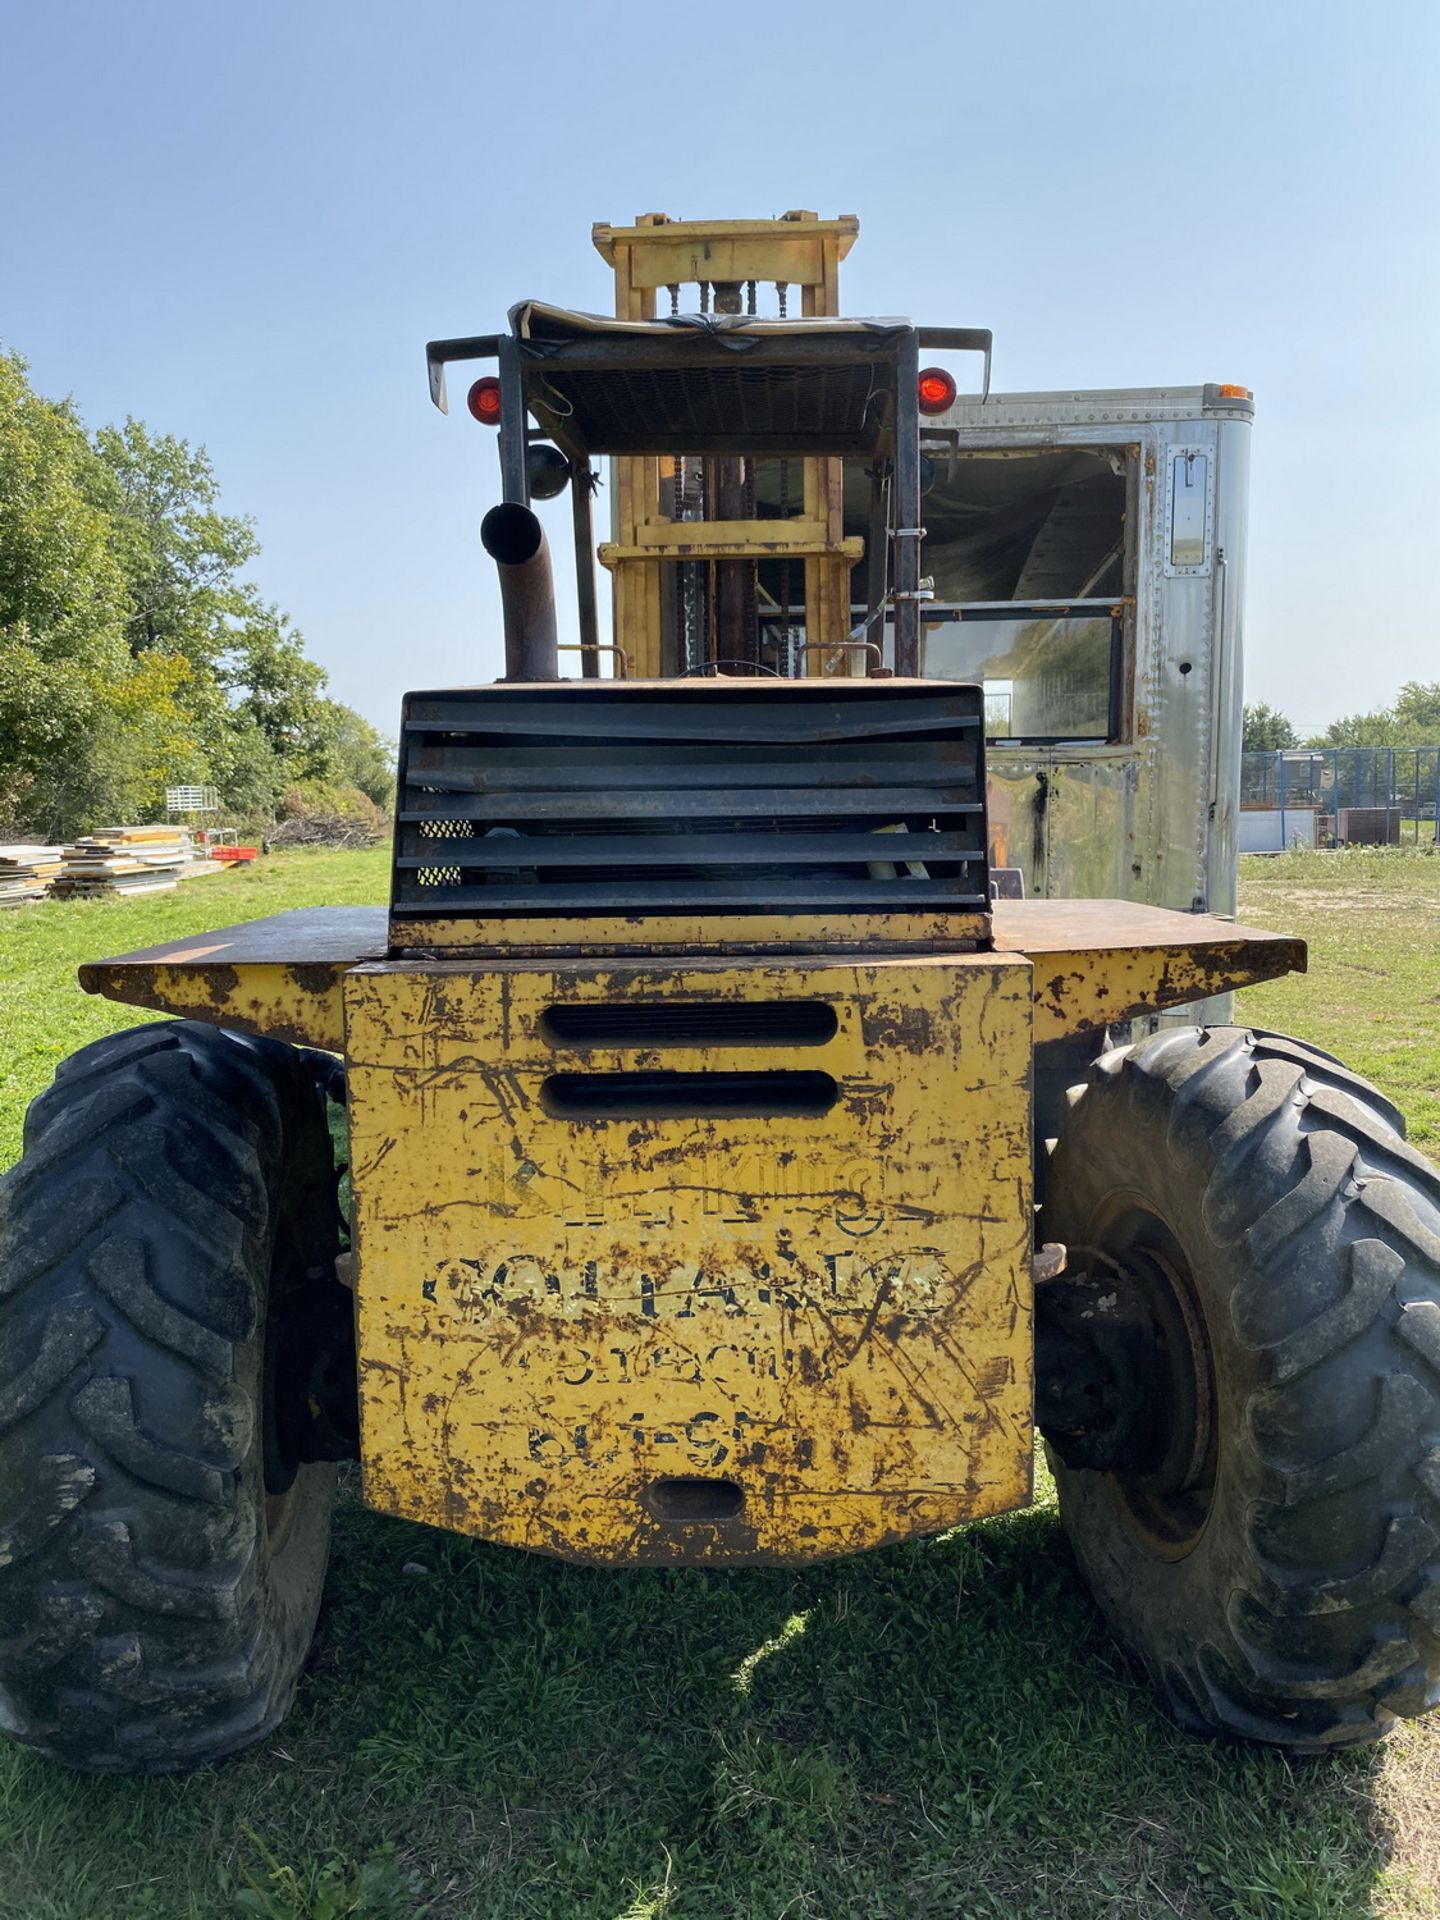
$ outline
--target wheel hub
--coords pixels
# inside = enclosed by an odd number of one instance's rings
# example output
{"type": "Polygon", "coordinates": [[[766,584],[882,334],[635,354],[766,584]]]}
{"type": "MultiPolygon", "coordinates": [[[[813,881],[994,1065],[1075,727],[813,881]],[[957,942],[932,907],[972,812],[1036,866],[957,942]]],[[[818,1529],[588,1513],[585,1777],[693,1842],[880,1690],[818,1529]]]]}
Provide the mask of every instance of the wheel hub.
{"type": "Polygon", "coordinates": [[[265,1435],[265,1487],[271,1500],[285,1497],[301,1466],[318,1461],[339,1461],[358,1457],[358,1409],[352,1293],[336,1280],[306,1282],[273,1301],[267,1333],[265,1435]]]}
{"type": "Polygon", "coordinates": [[[1036,1295],[1036,1423],[1065,1467],[1111,1474],[1131,1523],[1161,1552],[1185,1551],[1205,1522],[1215,1473],[1214,1388],[1209,1346],[1188,1268],[1165,1233],[1141,1231],[1138,1227],[1119,1253],[1090,1254],[1091,1265],[1102,1271],[1067,1272],[1039,1286],[1036,1295]]]}
{"type": "Polygon", "coordinates": [[[1160,1451],[1154,1323],[1139,1286],[1120,1271],[1102,1276],[1064,1273],[1038,1286],[1036,1296],[1036,1423],[1066,1466],[1101,1471],[1143,1471],[1156,1465],[1160,1451]]]}

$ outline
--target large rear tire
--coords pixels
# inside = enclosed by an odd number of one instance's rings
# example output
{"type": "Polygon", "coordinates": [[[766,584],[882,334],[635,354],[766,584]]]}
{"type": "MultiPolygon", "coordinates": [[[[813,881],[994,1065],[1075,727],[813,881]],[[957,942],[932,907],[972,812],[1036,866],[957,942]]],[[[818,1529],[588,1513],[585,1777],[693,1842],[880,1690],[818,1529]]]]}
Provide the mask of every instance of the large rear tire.
{"type": "Polygon", "coordinates": [[[193,1766],[245,1746],[269,1732],[288,1711],[311,1640],[327,1561],[335,1467],[304,1459],[303,1415],[277,1397],[276,1382],[296,1375],[276,1336],[292,1303],[328,1300],[340,1243],[333,1157],[320,1083],[310,1058],[287,1046],[178,1020],[129,1031],[91,1045],[61,1065],[54,1084],[28,1111],[23,1158],[0,1183],[0,1721],[13,1736],[66,1765],[93,1771],[156,1772],[193,1766]]]}
{"type": "Polygon", "coordinates": [[[1440,1174],[1405,1144],[1388,1101],[1327,1056],[1276,1035],[1192,1027],[1103,1054],[1076,1091],[1051,1161],[1042,1236],[1069,1246],[1072,1270],[1113,1277],[1146,1300],[1163,1387],[1158,1441],[1144,1471],[1104,1472],[1055,1461],[1062,1515],[1080,1565],[1119,1638],[1144,1665],[1175,1716],[1195,1731],[1252,1738],[1305,1753],[1368,1740],[1440,1702],[1440,1174]]]}

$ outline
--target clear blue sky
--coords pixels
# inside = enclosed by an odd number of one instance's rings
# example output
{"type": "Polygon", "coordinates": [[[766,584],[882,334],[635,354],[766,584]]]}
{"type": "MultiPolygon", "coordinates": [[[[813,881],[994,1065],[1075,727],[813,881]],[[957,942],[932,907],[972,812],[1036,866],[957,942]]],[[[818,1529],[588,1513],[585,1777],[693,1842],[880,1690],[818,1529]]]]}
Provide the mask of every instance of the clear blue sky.
{"type": "Polygon", "coordinates": [[[380,4],[375,0],[17,0],[7,9],[1,147],[0,340],[26,355],[42,392],[72,395],[92,426],[132,413],[210,448],[229,509],[254,515],[264,550],[254,576],[294,616],[342,697],[393,733],[401,691],[497,673],[498,608],[475,528],[498,490],[492,438],[461,411],[443,420],[426,399],[421,348],[426,337],[492,328],[526,294],[605,311],[610,287],[588,227],[656,208],[687,217],[855,211],[863,228],[845,275],[847,309],[994,327],[999,389],[1241,381],[1257,390],[1246,688],[1309,727],[1389,698],[1405,677],[1440,678],[1440,617],[1433,606],[1440,462],[1440,261],[1436,224],[1440,6],[1428,0],[948,4],[725,0],[727,4],[380,4]]]}

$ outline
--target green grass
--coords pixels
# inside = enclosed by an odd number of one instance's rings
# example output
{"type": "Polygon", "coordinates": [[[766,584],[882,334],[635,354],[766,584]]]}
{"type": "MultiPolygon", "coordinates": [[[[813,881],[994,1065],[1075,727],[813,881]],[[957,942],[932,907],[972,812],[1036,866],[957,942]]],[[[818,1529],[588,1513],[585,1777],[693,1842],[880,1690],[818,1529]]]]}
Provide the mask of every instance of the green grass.
{"type": "Polygon", "coordinates": [[[1254,923],[1296,933],[1309,942],[1309,973],[1248,990],[1241,998],[1246,1018],[1310,1038],[1380,1084],[1406,1112],[1413,1141],[1440,1158],[1440,850],[1353,850],[1330,853],[1301,853],[1242,861],[1241,914],[1254,923]]]}
{"type": "MultiPolygon", "coordinates": [[[[845,1563],[791,1571],[602,1573],[564,1567],[381,1518],[344,1501],[317,1657],[289,1723],[256,1751],[196,1776],[135,1782],[82,1780],[0,1746],[0,1915],[5,1920],[180,1920],[193,1916],[474,1920],[1066,1920],[1183,1915],[1188,1920],[1331,1920],[1440,1914],[1440,1728],[1408,1728],[1381,1749],[1314,1766],[1188,1740],[1165,1720],[1113,1651],[1076,1576],[1051,1506],[845,1563]]],[[[1246,863],[1244,912],[1314,940],[1312,979],[1253,991],[1246,1016],[1311,1037],[1385,1080],[1435,1140],[1440,1069],[1440,860],[1352,854],[1246,863]]],[[[8,1077],[0,1118],[12,1153],[21,1109],[62,1053],[128,1018],[73,988],[76,961],[315,898],[345,903],[382,897],[385,855],[294,856],[157,901],[26,909],[0,920],[0,1030],[8,1077]]]]}
{"type": "Polygon", "coordinates": [[[380,847],[357,853],[309,851],[275,855],[223,875],[185,883],[171,893],[128,899],[48,902],[0,912],[0,1168],[19,1155],[24,1107],[49,1081],[58,1060],[93,1039],[155,1018],[154,1014],[83,994],[75,981],[79,964],[307,904],[351,905],[383,902],[387,898],[389,849],[380,847]]]}

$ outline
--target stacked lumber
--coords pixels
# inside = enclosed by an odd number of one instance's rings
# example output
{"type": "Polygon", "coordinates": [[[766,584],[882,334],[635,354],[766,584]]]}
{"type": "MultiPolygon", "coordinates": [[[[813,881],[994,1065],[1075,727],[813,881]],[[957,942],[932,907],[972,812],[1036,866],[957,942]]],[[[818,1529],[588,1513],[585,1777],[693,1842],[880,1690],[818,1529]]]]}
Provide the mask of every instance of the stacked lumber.
{"type": "Polygon", "coordinates": [[[64,856],[63,848],[29,845],[0,845],[0,908],[18,906],[43,898],[53,880],[60,872],[64,856]]]}
{"type": "Polygon", "coordinates": [[[153,825],[99,829],[64,849],[63,864],[50,889],[59,898],[101,898],[172,890],[193,860],[194,850],[188,829],[174,826],[153,825]]]}

